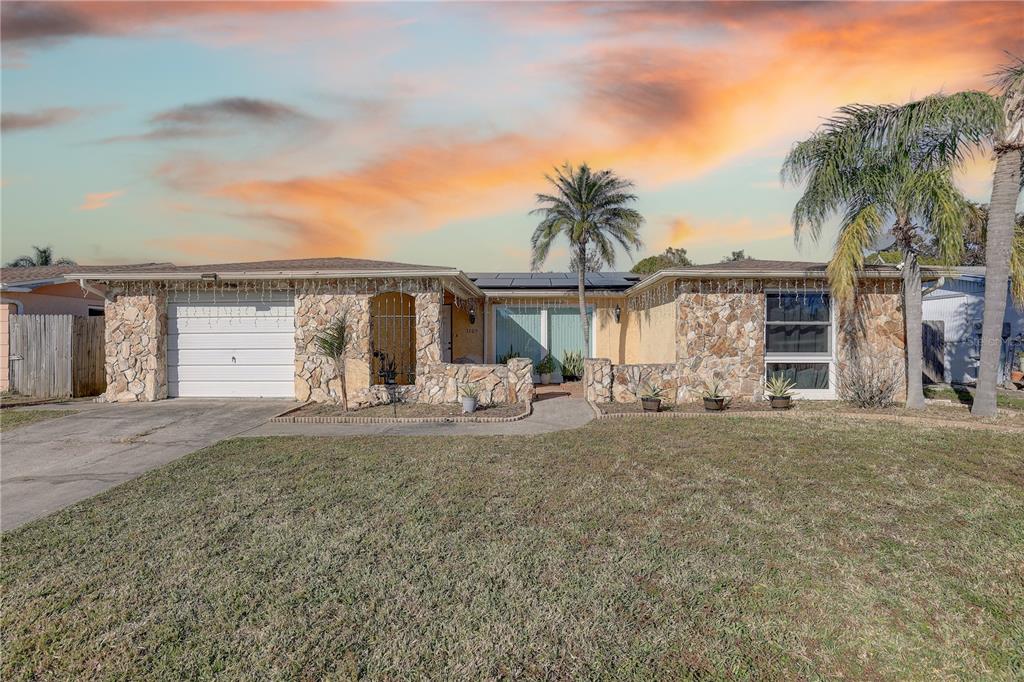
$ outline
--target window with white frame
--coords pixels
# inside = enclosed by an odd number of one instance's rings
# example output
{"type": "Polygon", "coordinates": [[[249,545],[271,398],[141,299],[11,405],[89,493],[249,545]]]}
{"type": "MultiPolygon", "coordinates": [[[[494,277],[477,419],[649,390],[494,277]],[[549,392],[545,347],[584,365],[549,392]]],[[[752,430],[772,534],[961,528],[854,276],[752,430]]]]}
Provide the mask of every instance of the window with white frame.
{"type": "Polygon", "coordinates": [[[834,390],[834,346],[832,309],[829,293],[808,291],[804,292],[766,292],[765,347],[765,376],[781,375],[793,381],[798,392],[807,395],[819,395],[832,394],[834,390]]]}

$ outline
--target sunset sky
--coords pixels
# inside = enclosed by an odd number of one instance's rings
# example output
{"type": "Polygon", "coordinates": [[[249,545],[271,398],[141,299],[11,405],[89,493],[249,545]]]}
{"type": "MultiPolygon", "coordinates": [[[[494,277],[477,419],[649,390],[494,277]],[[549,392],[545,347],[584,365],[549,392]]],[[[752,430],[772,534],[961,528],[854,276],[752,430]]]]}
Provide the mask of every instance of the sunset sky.
{"type": "MultiPolygon", "coordinates": [[[[789,217],[799,189],[779,186],[778,171],[786,151],[843,103],[901,102],[941,90],[985,89],[1005,50],[1024,55],[1024,3],[754,3],[602,4],[512,3],[38,3],[2,3],[2,260],[9,261],[38,243],[83,263],[166,261],[192,263],[325,256],[365,257],[482,270],[527,269],[534,193],[545,189],[543,174],[564,161],[612,169],[636,183],[647,254],[684,246],[696,262],[713,262],[737,248],[760,258],[826,259],[833,237],[795,247],[789,217]]],[[[990,161],[981,155],[962,172],[962,187],[972,198],[988,200],[990,161]]],[[[567,266],[564,247],[547,264],[551,270],[567,266]]]]}

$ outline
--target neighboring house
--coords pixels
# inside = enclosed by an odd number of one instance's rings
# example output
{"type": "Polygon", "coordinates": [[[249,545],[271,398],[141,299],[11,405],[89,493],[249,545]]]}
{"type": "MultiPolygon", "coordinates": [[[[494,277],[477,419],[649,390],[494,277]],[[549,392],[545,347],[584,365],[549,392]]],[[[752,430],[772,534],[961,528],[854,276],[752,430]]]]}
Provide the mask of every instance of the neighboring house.
{"type": "MultiPolygon", "coordinates": [[[[68,279],[65,275],[73,269],[80,272],[93,270],[97,266],[54,266],[8,267],[0,268],[0,390],[8,390],[10,377],[9,342],[9,316],[14,314],[37,315],[60,314],[78,316],[102,316],[104,312],[104,299],[101,291],[84,291],[77,281],[68,279]]],[[[126,268],[135,270],[160,264],[135,264],[120,266],[103,266],[104,272],[126,268]]]]}
{"type": "MultiPolygon", "coordinates": [[[[421,402],[455,401],[459,385],[472,381],[485,387],[483,403],[520,400],[533,393],[528,360],[513,360],[499,366],[494,360],[510,351],[535,361],[550,351],[555,357],[582,344],[573,274],[466,274],[458,269],[342,258],[110,270],[98,268],[67,275],[108,291],[106,355],[109,401],[155,400],[175,396],[270,396],[319,401],[336,400],[341,385],[329,360],[316,352],[315,336],[345,311],[355,340],[344,366],[350,398],[356,405],[385,400],[390,392],[421,402]]],[[[620,273],[590,274],[587,297],[593,333],[585,380],[587,396],[595,400],[633,400],[645,382],[663,386],[672,400],[698,400],[704,380],[718,379],[737,400],[760,397],[764,375],[779,372],[794,377],[802,396],[835,398],[840,367],[855,357],[870,358],[878,366],[905,367],[905,335],[899,270],[889,266],[870,266],[861,278],[853,308],[839,312],[831,302],[823,263],[746,260],[662,271],[643,279],[620,273]]]]}
{"type": "MultiPolygon", "coordinates": [[[[984,305],[985,281],[985,267],[956,267],[959,276],[942,278],[937,287],[925,295],[923,301],[923,319],[927,328],[925,335],[925,356],[934,356],[936,365],[941,365],[943,377],[933,377],[949,383],[975,384],[977,379],[984,305]]],[[[1008,301],[1004,318],[1002,353],[1003,361],[1000,382],[1005,380],[1005,372],[1014,352],[1024,351],[1024,311],[1015,307],[1011,296],[1008,301]]]]}

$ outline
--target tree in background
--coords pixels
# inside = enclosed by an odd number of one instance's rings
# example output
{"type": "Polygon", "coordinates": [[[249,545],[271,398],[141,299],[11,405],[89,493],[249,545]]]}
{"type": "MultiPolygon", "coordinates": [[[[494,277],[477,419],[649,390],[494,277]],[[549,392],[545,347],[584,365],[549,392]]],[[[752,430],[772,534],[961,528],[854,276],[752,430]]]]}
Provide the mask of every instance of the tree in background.
{"type": "Polygon", "coordinates": [[[21,256],[8,263],[8,267],[24,267],[47,266],[53,265],[62,266],[73,266],[78,264],[74,261],[67,258],[59,258],[55,260],[53,257],[53,251],[51,247],[44,247],[33,246],[34,255],[30,256],[26,255],[21,256]]]}
{"type": "Polygon", "coordinates": [[[581,262],[579,252],[574,250],[570,256],[569,267],[569,271],[577,273],[581,271],[586,272],[599,272],[604,268],[604,263],[599,254],[594,251],[588,250],[585,256],[585,261],[581,261],[584,265],[581,268],[581,262]]]}
{"type": "Polygon", "coordinates": [[[734,251],[730,255],[721,259],[721,262],[725,263],[728,262],[733,262],[745,260],[750,260],[753,258],[746,255],[744,250],[740,249],[742,250],[734,251]]]}
{"type": "Polygon", "coordinates": [[[664,253],[647,257],[636,263],[630,271],[635,274],[652,274],[661,270],[689,266],[693,264],[687,255],[686,249],[680,248],[668,247],[664,253]]]}
{"type": "MultiPolygon", "coordinates": [[[[540,206],[530,212],[542,217],[531,238],[532,255],[531,268],[536,271],[543,265],[555,240],[560,236],[564,236],[578,263],[587,263],[589,250],[610,267],[614,267],[616,243],[629,255],[642,246],[639,230],[644,221],[640,213],[629,206],[638,199],[631,191],[632,183],[618,177],[610,170],[592,171],[586,163],[576,168],[567,163],[545,178],[555,191],[551,194],[538,193],[535,198],[540,206]]],[[[584,348],[590,348],[590,330],[587,322],[585,292],[585,273],[581,268],[578,272],[579,311],[584,340],[584,348]]]]}
{"type": "Polygon", "coordinates": [[[982,139],[990,125],[992,110],[983,106],[988,97],[982,93],[962,93],[946,97],[929,98],[929,106],[959,107],[974,106],[972,114],[958,118],[955,125],[926,125],[909,128],[900,137],[886,137],[884,123],[897,110],[900,120],[911,120],[908,110],[920,103],[898,106],[851,105],[843,107],[810,138],[795,145],[783,163],[783,181],[804,184],[804,192],[793,210],[794,231],[798,241],[808,230],[813,239],[819,239],[824,224],[835,215],[840,217],[839,232],[827,270],[833,296],[841,303],[853,302],[858,274],[864,268],[865,254],[877,241],[887,225],[901,253],[907,348],[907,408],[923,409],[922,362],[922,283],[917,251],[924,232],[937,245],[943,264],[957,264],[963,251],[964,229],[971,207],[953,182],[952,172],[956,159],[934,151],[965,139],[982,139]]]}

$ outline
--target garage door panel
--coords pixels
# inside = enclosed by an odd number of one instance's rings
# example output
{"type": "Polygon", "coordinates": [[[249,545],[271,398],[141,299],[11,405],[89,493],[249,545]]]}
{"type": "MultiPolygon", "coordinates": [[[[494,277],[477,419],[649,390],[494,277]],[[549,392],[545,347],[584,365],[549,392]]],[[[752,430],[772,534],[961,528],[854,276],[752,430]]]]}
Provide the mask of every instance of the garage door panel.
{"type": "Polygon", "coordinates": [[[170,334],[187,333],[219,333],[254,332],[267,331],[271,332],[288,331],[294,331],[294,318],[272,317],[245,317],[243,318],[174,318],[168,320],[168,330],[170,334]]]}
{"type": "Polygon", "coordinates": [[[273,300],[215,301],[211,299],[173,302],[168,306],[168,390],[170,395],[180,397],[294,397],[294,298],[278,295],[273,300]]]}
{"type": "Polygon", "coordinates": [[[286,365],[292,362],[295,353],[290,349],[183,349],[183,350],[168,350],[168,366],[195,366],[240,365],[246,366],[261,365],[286,365]]]}
{"type": "Polygon", "coordinates": [[[241,350],[274,349],[289,349],[294,353],[295,342],[294,333],[287,332],[266,332],[258,334],[245,333],[199,334],[186,333],[168,337],[168,350],[198,350],[237,349],[241,350]]]}
{"type": "Polygon", "coordinates": [[[174,397],[214,397],[221,398],[240,397],[281,398],[294,398],[294,386],[292,381],[284,382],[253,381],[249,382],[235,382],[219,381],[213,382],[192,381],[181,384],[171,384],[169,388],[169,396],[174,397]]]}
{"type": "Polygon", "coordinates": [[[293,365],[281,366],[251,365],[227,365],[215,366],[194,365],[168,366],[168,381],[190,382],[189,381],[283,381],[294,382],[294,369],[293,365]]]}
{"type": "Polygon", "coordinates": [[[229,304],[214,305],[210,304],[189,305],[185,304],[168,304],[168,315],[177,319],[191,319],[214,318],[218,319],[231,318],[262,317],[284,317],[291,318],[295,315],[293,306],[288,306],[276,303],[268,303],[264,305],[244,304],[237,305],[229,304]]]}

